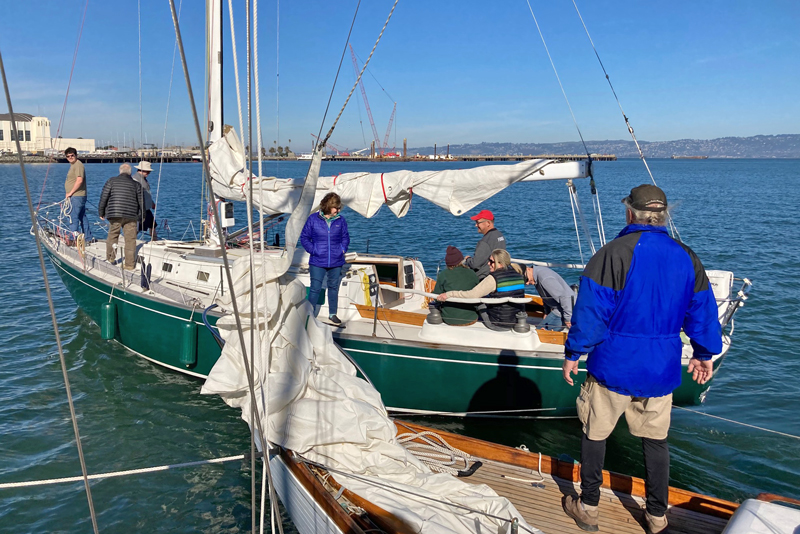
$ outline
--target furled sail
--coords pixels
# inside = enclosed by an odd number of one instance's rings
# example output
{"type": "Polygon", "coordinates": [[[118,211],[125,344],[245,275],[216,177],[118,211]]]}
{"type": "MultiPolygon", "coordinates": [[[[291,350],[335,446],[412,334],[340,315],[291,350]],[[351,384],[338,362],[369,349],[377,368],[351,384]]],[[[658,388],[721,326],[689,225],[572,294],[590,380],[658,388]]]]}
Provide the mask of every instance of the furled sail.
{"type": "MultiPolygon", "coordinates": [[[[520,181],[557,180],[584,178],[588,176],[589,166],[587,162],[560,162],[550,159],[534,159],[514,164],[489,165],[461,170],[409,171],[405,170],[383,173],[357,172],[319,178],[313,205],[317,205],[323,196],[330,192],[338,193],[345,205],[367,218],[374,216],[385,203],[397,217],[406,216],[413,196],[420,196],[457,216],[462,214],[509,186],[520,181]]],[[[230,128],[224,136],[209,147],[210,172],[212,176],[214,193],[219,197],[240,201],[246,200],[252,180],[253,204],[268,214],[292,212],[299,198],[303,183],[299,180],[254,176],[245,170],[245,152],[234,130],[230,128]]]]}

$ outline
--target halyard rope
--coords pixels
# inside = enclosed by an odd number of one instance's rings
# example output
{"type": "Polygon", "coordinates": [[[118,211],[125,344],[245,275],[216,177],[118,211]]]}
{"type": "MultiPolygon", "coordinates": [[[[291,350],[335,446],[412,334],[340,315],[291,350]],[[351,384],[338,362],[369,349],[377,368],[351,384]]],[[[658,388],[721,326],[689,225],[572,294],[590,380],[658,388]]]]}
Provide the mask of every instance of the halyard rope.
{"type": "MultiPolygon", "coordinates": [[[[35,230],[34,234],[37,247],[37,250],[55,336],[58,348],[60,361],[67,397],[81,468],[84,485],[94,532],[98,534],[99,532],[91,491],[87,476],[87,469],[83,453],[77,418],[71,391],[66,362],[57,323],[51,290],[48,279],[40,240],[40,236],[29,187],[19,137],[17,135],[15,140],[28,207],[32,224],[35,230]]],[[[2,58],[0,53],[0,74],[2,80],[12,127],[17,130],[9,89],[2,58]]]]}

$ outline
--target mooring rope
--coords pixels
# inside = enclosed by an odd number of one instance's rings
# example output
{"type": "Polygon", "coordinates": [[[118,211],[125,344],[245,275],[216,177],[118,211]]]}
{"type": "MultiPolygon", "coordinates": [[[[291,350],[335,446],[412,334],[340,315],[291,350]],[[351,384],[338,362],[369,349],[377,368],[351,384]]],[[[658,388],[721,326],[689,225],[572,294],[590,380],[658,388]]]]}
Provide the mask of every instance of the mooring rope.
{"type": "MultiPolygon", "coordinates": [[[[49,284],[36,217],[34,210],[23,159],[19,136],[15,136],[15,140],[24,187],[31,220],[33,226],[38,255],[55,336],[58,348],[59,356],[76,443],[82,472],[82,476],[94,532],[98,534],[99,532],[87,471],[72,394],[68,374],[67,367],[55,312],[51,289],[49,284]]],[[[12,127],[17,130],[10,94],[3,63],[2,54],[0,54],[0,74],[2,80],[12,127]]]]}
{"type": "Polygon", "coordinates": [[[700,415],[720,420],[734,424],[767,432],[795,439],[800,439],[800,436],[782,432],[758,426],[746,423],[703,412],[680,406],[673,405],[674,408],[700,415]]]}
{"type": "MultiPolygon", "coordinates": [[[[87,475],[87,480],[97,480],[157,472],[161,472],[181,468],[224,463],[227,462],[247,459],[251,455],[245,454],[174,464],[169,464],[151,467],[118,471],[87,475]]],[[[5,489],[12,489],[26,487],[34,487],[66,483],[78,482],[84,479],[81,475],[72,477],[67,477],[19,482],[4,483],[0,484],[0,490],[5,489]]]]}

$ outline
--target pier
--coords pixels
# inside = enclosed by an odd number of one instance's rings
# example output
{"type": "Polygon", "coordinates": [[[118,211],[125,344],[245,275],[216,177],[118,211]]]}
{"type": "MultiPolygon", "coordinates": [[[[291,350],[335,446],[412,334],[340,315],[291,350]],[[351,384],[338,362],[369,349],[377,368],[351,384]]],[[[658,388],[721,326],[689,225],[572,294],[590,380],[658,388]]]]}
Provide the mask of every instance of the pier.
{"type": "MultiPolygon", "coordinates": [[[[563,161],[582,161],[587,159],[587,155],[560,155],[547,154],[543,155],[464,155],[399,157],[327,155],[325,161],[352,162],[455,162],[459,161],[482,162],[517,162],[535,159],[551,159],[563,161]]],[[[155,163],[160,163],[163,158],[163,163],[200,163],[199,153],[188,152],[165,156],[139,155],[135,152],[123,152],[125,153],[82,154],[78,157],[84,164],[99,163],[135,163],[141,160],[145,160],[155,163]]],[[[34,154],[28,154],[23,157],[26,163],[68,163],[64,155],[50,156],[34,154]]],[[[18,163],[17,153],[5,153],[0,156],[0,163],[18,163]]],[[[612,154],[592,154],[591,158],[595,161],[616,161],[617,157],[612,154]]],[[[295,161],[299,159],[295,156],[279,157],[270,156],[262,157],[262,161],[295,161]]]]}

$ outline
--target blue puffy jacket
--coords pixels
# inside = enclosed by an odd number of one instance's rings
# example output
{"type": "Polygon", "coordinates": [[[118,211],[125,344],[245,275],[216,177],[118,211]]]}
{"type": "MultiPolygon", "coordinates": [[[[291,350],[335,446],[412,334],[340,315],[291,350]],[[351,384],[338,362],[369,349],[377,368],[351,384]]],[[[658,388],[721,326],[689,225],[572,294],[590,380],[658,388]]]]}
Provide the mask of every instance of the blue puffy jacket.
{"type": "Polygon", "coordinates": [[[599,250],[587,265],[582,277],[565,350],[567,359],[575,361],[583,354],[588,354],[587,371],[610,390],[624,395],[655,397],[670,394],[681,382],[681,327],[690,338],[695,358],[705,361],[722,351],[721,331],[715,299],[702,264],[692,250],[671,238],[664,227],[644,225],[628,225],[614,240],[599,250]]]}
{"type": "Polygon", "coordinates": [[[345,262],[344,256],[349,246],[350,240],[347,224],[344,218],[338,215],[330,221],[326,220],[319,211],[309,216],[301,233],[300,240],[303,247],[311,256],[308,264],[326,268],[343,266],[345,262]]]}

